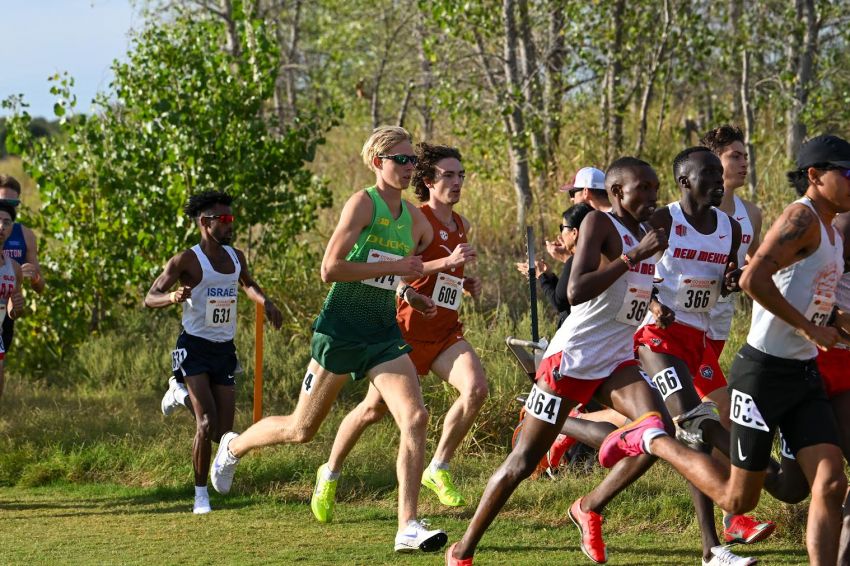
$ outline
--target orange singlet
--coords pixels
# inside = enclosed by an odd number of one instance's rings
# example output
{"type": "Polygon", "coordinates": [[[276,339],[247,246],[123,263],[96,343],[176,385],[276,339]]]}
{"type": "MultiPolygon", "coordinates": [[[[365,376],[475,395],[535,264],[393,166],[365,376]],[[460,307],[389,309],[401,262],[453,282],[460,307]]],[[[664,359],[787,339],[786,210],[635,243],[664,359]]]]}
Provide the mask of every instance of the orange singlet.
{"type": "MultiPolygon", "coordinates": [[[[420,375],[427,374],[434,359],[443,351],[456,342],[463,339],[463,326],[458,317],[458,310],[463,292],[463,266],[419,278],[410,284],[418,293],[431,297],[438,307],[435,318],[427,319],[403,301],[398,301],[397,320],[406,341],[414,350],[410,355],[420,375]]],[[[452,253],[457,245],[467,242],[463,221],[457,213],[452,213],[457,230],[452,231],[435,217],[431,208],[425,204],[419,207],[433,227],[434,235],[432,242],[421,254],[424,263],[447,257],[452,253]]]]}

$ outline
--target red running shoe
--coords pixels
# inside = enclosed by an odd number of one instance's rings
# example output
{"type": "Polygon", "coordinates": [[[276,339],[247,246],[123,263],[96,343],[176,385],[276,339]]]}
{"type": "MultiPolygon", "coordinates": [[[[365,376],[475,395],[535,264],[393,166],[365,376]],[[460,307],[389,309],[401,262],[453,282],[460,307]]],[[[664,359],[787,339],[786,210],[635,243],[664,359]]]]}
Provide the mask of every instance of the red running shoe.
{"type": "Polygon", "coordinates": [[[607,562],[607,550],[604,542],[602,538],[602,525],[603,519],[601,515],[592,511],[585,512],[581,510],[581,497],[570,506],[569,515],[574,524],[578,527],[581,537],[581,549],[585,555],[597,564],[603,564],[607,562]]]}
{"type": "Polygon", "coordinates": [[[453,553],[454,549],[458,543],[456,542],[448,547],[446,552],[445,557],[446,566],[473,566],[473,558],[459,559],[454,557],[452,553],[453,553]]]}
{"type": "Polygon", "coordinates": [[[654,428],[664,430],[664,425],[659,412],[648,412],[636,420],[613,431],[607,436],[600,447],[598,456],[600,464],[606,468],[611,468],[624,458],[640,455],[646,453],[643,446],[643,435],[646,430],[654,428]]]}
{"type": "Polygon", "coordinates": [[[760,521],[750,516],[744,515],[733,515],[729,527],[724,530],[724,537],[727,543],[750,544],[758,542],[763,540],[770,536],[777,526],[774,521],[760,521]]]}

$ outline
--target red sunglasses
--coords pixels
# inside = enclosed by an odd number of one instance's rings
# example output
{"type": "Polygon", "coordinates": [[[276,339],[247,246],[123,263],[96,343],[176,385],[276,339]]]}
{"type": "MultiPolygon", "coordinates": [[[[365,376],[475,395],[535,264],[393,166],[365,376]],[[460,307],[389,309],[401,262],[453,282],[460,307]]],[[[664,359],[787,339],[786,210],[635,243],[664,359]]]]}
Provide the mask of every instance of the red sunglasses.
{"type": "Polygon", "coordinates": [[[218,215],[214,215],[204,216],[201,218],[214,219],[223,224],[229,224],[234,222],[235,218],[234,214],[222,214],[218,215]]]}

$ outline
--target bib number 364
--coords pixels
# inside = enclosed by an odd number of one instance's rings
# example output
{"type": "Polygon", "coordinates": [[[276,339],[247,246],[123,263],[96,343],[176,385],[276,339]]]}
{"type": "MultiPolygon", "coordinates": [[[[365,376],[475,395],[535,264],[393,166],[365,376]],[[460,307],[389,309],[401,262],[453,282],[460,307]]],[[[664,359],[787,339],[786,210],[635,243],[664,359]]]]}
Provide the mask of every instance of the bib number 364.
{"type": "Polygon", "coordinates": [[[534,385],[526,401],[525,405],[526,413],[538,419],[551,424],[555,424],[559,411],[561,403],[561,398],[541,390],[535,385],[534,385]]]}

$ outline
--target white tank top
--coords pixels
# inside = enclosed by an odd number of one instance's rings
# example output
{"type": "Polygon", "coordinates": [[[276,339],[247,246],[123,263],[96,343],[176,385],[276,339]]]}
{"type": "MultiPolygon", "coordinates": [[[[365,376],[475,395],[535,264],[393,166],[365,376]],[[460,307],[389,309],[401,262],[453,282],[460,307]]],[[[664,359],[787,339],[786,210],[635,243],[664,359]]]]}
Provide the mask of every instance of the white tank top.
{"type": "Polygon", "coordinates": [[[188,334],[215,342],[224,342],[232,340],[235,334],[238,283],[241,267],[236,254],[231,246],[222,246],[233,262],[235,272],[228,274],[216,272],[198,244],[190,249],[197,257],[202,270],[202,279],[191,291],[191,297],[183,305],[182,326],[188,334]]]}
{"type": "MultiPolygon", "coordinates": [[[[658,290],[658,300],[675,312],[675,322],[690,326],[705,332],[708,328],[711,310],[720,296],[721,285],[731,247],[732,233],[729,215],[712,208],[716,216],[716,230],[711,234],[702,234],[687,221],[677,201],[668,206],[672,220],[667,249],[663,253],[657,264],[657,276],[664,279],[655,285],[658,290]]],[[[656,321],[649,312],[644,324],[651,324],[656,321]]]]}
{"type": "MultiPolygon", "coordinates": [[[[0,323],[2,323],[8,314],[7,309],[8,305],[8,301],[12,294],[16,286],[16,278],[14,268],[12,264],[13,260],[7,256],[4,256],[4,261],[0,269],[0,323]]],[[[6,348],[8,345],[4,345],[6,348]]]]}
{"type": "MultiPolygon", "coordinates": [[[[719,298],[714,308],[710,311],[709,326],[707,333],[708,338],[716,340],[727,340],[729,335],[738,294],[737,292],[719,298]]],[[[733,215],[740,225],[742,234],[738,252],[737,265],[738,269],[745,264],[747,252],[752,242],[754,235],[754,229],[751,220],[742,200],[734,195],[734,203],[735,207],[733,215]]]]}
{"type": "MultiPolygon", "coordinates": [[[[597,379],[607,377],[623,362],[634,359],[633,335],[648,309],[655,270],[655,260],[651,258],[634,266],[598,296],[573,307],[568,317],[557,332],[544,356],[548,356],[560,351],[564,352],[559,370],[561,375],[581,379],[597,379]]],[[[605,213],[620,234],[623,254],[637,246],[638,239],[610,213],[605,213]]]]}
{"type": "MultiPolygon", "coordinates": [[[[843,271],[843,241],[841,235],[831,226],[827,227],[834,234],[834,243],[830,243],[827,228],[818,216],[820,227],[820,243],[816,251],[809,256],[773,274],[773,281],[787,301],[810,320],[822,325],[827,321],[836,298],[836,288],[843,271]]],[[[798,334],[794,328],[754,301],[751,327],[747,339],[748,344],[765,353],[787,359],[808,360],[816,357],[818,351],[816,346],[798,334]]],[[[809,199],[805,197],[794,202],[814,209],[809,199]]]]}

